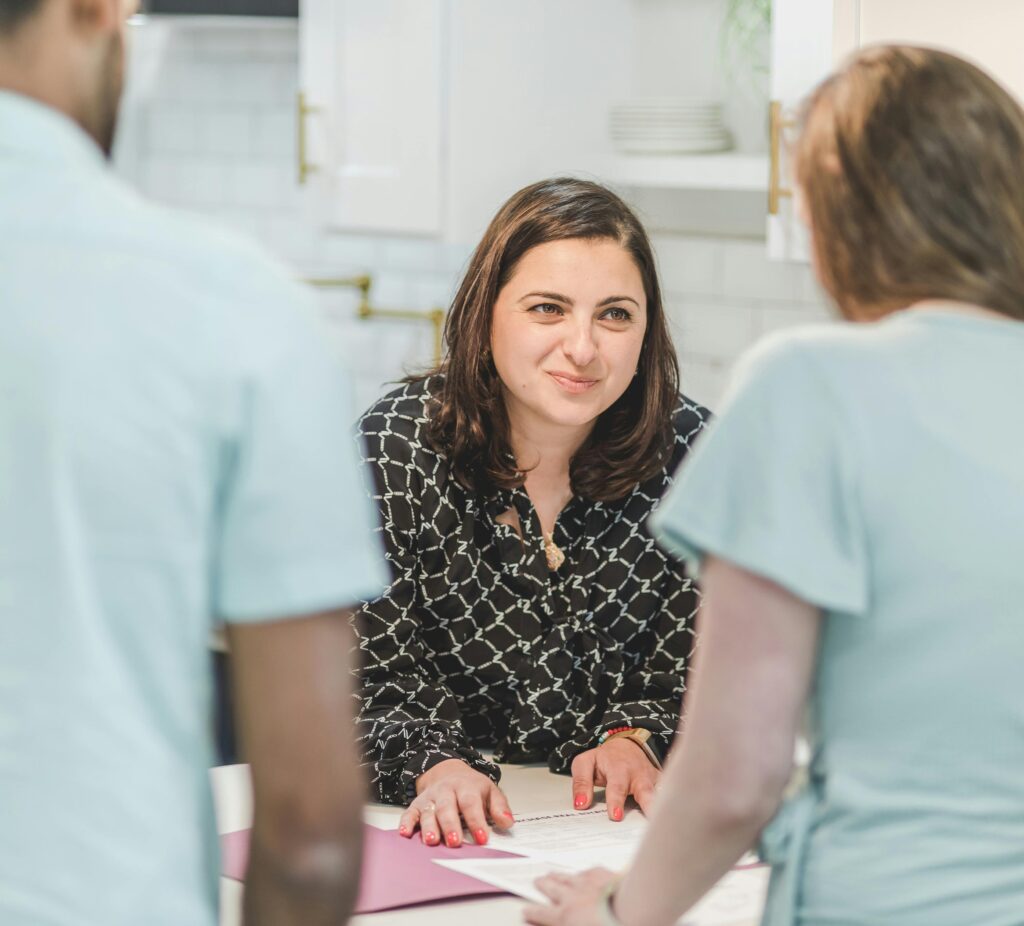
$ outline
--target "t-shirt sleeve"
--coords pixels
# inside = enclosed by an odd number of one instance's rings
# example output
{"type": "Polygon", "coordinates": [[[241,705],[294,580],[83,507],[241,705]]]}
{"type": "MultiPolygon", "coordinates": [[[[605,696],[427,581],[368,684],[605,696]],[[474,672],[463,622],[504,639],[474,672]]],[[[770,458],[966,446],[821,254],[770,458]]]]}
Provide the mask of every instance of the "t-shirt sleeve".
{"type": "Polygon", "coordinates": [[[285,288],[291,311],[251,324],[246,331],[245,367],[232,397],[234,427],[222,474],[214,574],[214,603],[220,618],[237,622],[284,618],[350,605],[379,594],[389,581],[379,539],[373,531],[377,524],[351,424],[355,418],[348,381],[341,363],[327,347],[326,335],[300,291],[285,288]]]}
{"type": "Polygon", "coordinates": [[[696,575],[703,557],[713,555],[775,582],[797,596],[824,609],[861,613],[867,606],[867,561],[862,509],[858,493],[858,443],[849,416],[844,416],[833,381],[822,374],[810,343],[790,338],[774,339],[749,351],[739,362],[721,411],[685,460],[669,493],[653,516],[650,527],[660,542],[685,560],[696,575]]]}

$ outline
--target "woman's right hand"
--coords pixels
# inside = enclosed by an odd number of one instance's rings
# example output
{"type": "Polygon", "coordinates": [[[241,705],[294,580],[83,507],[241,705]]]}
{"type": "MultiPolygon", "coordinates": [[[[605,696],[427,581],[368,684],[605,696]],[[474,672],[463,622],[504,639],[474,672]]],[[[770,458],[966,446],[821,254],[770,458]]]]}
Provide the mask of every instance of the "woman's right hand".
{"type": "Polygon", "coordinates": [[[497,829],[506,830],[513,825],[514,819],[505,795],[489,777],[473,769],[462,760],[450,759],[439,762],[416,780],[417,795],[399,821],[399,834],[410,839],[418,827],[423,842],[428,845],[437,845],[443,840],[450,848],[462,845],[463,819],[477,844],[486,844],[490,831],[488,821],[497,829]]]}

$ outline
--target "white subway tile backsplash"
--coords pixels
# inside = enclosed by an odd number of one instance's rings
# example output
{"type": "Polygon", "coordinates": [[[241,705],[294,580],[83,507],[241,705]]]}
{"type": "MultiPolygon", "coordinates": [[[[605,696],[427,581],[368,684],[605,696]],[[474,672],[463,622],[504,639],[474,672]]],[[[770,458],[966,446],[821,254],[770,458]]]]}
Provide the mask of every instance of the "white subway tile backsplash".
{"type": "Polygon", "coordinates": [[[729,365],[726,361],[693,356],[683,353],[680,357],[680,384],[682,392],[690,398],[714,410],[718,405],[728,379],[729,365]]]}
{"type": "Polygon", "coordinates": [[[238,69],[239,80],[245,84],[244,100],[259,106],[269,106],[284,105],[293,101],[293,94],[291,84],[280,80],[275,66],[259,60],[247,62],[244,69],[238,69]]]}
{"type": "Polygon", "coordinates": [[[253,145],[253,115],[250,109],[239,107],[210,107],[197,114],[197,142],[200,150],[209,154],[235,158],[239,161],[247,160],[249,152],[253,145]]]}
{"type": "Polygon", "coordinates": [[[323,247],[322,251],[324,260],[328,266],[340,272],[362,272],[382,264],[382,242],[376,237],[335,234],[329,234],[322,239],[323,247]]]}
{"type": "Polygon", "coordinates": [[[689,294],[712,295],[719,293],[722,258],[722,244],[718,242],[675,235],[656,235],[652,243],[657,255],[663,294],[689,294]]]}
{"type": "Polygon", "coordinates": [[[226,162],[194,157],[179,162],[178,167],[180,181],[180,195],[185,203],[195,208],[216,208],[227,204],[226,188],[229,172],[226,162]]]}
{"type": "Polygon", "coordinates": [[[803,271],[800,265],[769,261],[764,241],[737,241],[729,242],[722,250],[723,262],[721,285],[721,293],[725,298],[765,301],[777,301],[791,303],[800,300],[800,276],[803,271]]]}
{"type": "Polygon", "coordinates": [[[283,205],[285,199],[291,192],[287,178],[282,169],[276,165],[257,162],[243,162],[233,165],[227,174],[228,184],[229,202],[235,206],[273,209],[283,205]]]}
{"type": "Polygon", "coordinates": [[[804,265],[800,280],[800,287],[799,296],[802,302],[816,305],[831,306],[831,300],[818,281],[810,265],[804,265]]]}
{"type": "Polygon", "coordinates": [[[448,243],[440,246],[439,251],[439,260],[444,270],[458,276],[460,280],[467,268],[474,249],[474,245],[448,243]]]}
{"type": "Polygon", "coordinates": [[[298,59],[299,47],[298,26],[297,22],[287,22],[283,21],[260,30],[253,36],[249,54],[264,60],[271,61],[289,60],[295,63],[298,59]]]}
{"type": "Polygon", "coordinates": [[[251,150],[254,157],[286,164],[296,155],[296,123],[293,109],[284,107],[276,108],[259,108],[254,112],[252,123],[251,150]]]}
{"type": "Polygon", "coordinates": [[[411,288],[411,307],[418,310],[424,311],[440,307],[447,309],[450,303],[458,282],[456,274],[442,274],[415,275],[411,288]]]}
{"type": "Polygon", "coordinates": [[[197,124],[194,110],[184,104],[176,103],[155,109],[149,112],[145,121],[147,142],[152,149],[164,153],[189,153],[195,150],[197,131],[197,124]]]}
{"type": "Polygon", "coordinates": [[[433,273],[439,270],[439,256],[437,242],[428,239],[397,237],[389,236],[383,239],[383,251],[382,258],[387,265],[403,268],[411,272],[433,273]]]}
{"type": "Polygon", "coordinates": [[[224,104],[229,102],[222,94],[223,81],[225,69],[225,63],[214,59],[196,58],[192,67],[192,79],[186,83],[189,88],[193,102],[198,106],[207,108],[211,105],[224,104]]]}
{"type": "Polygon", "coordinates": [[[410,308],[413,300],[413,288],[408,274],[387,270],[373,274],[372,300],[375,304],[382,307],[395,308],[410,308]]]}
{"type": "Polygon", "coordinates": [[[683,353],[712,358],[736,356],[750,346],[758,336],[754,309],[748,305],[688,301],[681,304],[673,304],[669,314],[673,324],[677,350],[683,353]]]}
{"type": "Polygon", "coordinates": [[[274,82],[281,99],[287,100],[294,105],[299,88],[299,75],[297,56],[295,59],[278,61],[268,66],[268,71],[274,75],[274,82]]]}
{"type": "Polygon", "coordinates": [[[251,58],[260,43],[260,29],[244,23],[222,27],[215,25],[205,26],[199,23],[187,23],[182,28],[193,55],[211,60],[222,61],[245,60],[251,58]]]}
{"type": "Polygon", "coordinates": [[[268,246],[283,259],[295,267],[298,275],[310,275],[307,268],[324,266],[323,238],[315,228],[295,214],[261,209],[261,214],[268,223],[267,242],[268,246]]]}
{"type": "Polygon", "coordinates": [[[170,156],[152,156],[144,161],[141,168],[142,182],[146,193],[163,202],[171,205],[184,204],[184,178],[180,159],[170,156]]]}

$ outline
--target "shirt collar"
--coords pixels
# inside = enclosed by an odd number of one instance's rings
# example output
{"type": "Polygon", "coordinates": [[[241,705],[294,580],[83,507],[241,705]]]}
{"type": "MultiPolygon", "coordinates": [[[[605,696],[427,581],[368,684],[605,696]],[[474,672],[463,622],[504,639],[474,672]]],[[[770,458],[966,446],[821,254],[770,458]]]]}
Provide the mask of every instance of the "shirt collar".
{"type": "Polygon", "coordinates": [[[21,94],[0,90],[0,157],[12,156],[30,158],[35,161],[43,160],[63,166],[104,167],[106,162],[100,147],[82,128],[69,117],[55,108],[21,94]]]}

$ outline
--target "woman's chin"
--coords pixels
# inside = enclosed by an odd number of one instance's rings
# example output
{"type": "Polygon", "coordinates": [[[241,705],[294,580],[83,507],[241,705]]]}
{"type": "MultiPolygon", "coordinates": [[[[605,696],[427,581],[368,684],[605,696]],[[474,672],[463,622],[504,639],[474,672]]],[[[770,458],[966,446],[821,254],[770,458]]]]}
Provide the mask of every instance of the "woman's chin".
{"type": "Polygon", "coordinates": [[[553,400],[542,408],[536,409],[537,413],[554,425],[574,429],[592,425],[603,410],[602,403],[591,400],[582,401],[578,398],[569,401],[562,396],[553,400]]]}

